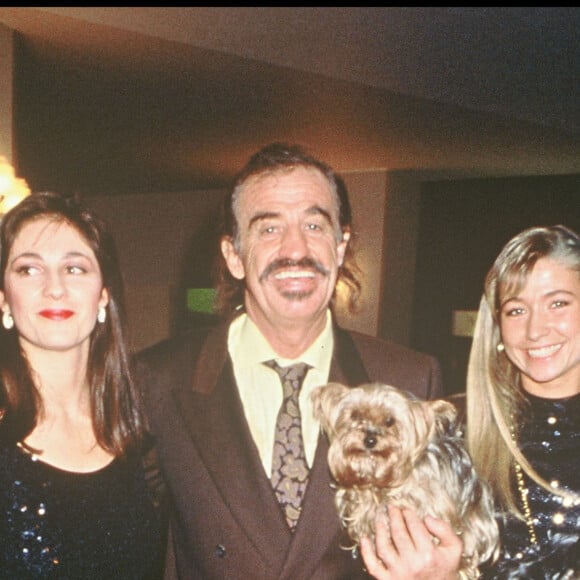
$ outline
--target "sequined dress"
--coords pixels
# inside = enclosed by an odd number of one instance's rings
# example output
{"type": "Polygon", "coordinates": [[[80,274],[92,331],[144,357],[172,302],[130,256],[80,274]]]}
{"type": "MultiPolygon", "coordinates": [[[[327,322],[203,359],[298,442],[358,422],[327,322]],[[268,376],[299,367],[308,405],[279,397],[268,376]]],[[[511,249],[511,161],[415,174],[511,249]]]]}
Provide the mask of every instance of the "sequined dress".
{"type": "Polygon", "coordinates": [[[146,486],[140,461],[135,459],[115,460],[104,468],[90,473],[78,473],[66,471],[50,466],[19,447],[0,448],[0,578],[14,580],[54,578],[72,580],[91,580],[106,579],[141,580],[159,577],[162,536],[161,526],[146,486]]]}
{"type": "MultiPolygon", "coordinates": [[[[544,490],[525,477],[525,486],[529,491],[528,495],[537,544],[532,546],[527,524],[513,518],[501,523],[502,528],[502,554],[497,566],[485,572],[485,578],[501,579],[552,580],[580,580],[580,502],[565,502],[560,498],[544,490]]],[[[530,402],[530,412],[526,421],[520,428],[519,440],[523,453],[540,474],[553,484],[580,494],[580,395],[558,400],[540,398],[528,395],[530,402]]]]}

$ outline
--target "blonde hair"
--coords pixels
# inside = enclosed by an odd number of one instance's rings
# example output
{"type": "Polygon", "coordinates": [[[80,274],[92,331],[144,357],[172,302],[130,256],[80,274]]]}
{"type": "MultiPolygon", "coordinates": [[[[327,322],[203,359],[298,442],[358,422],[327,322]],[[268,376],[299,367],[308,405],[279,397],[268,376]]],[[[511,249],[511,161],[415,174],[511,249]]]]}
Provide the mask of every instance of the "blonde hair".
{"type": "Polygon", "coordinates": [[[555,489],[533,469],[518,447],[516,427],[526,410],[528,403],[521,385],[520,372],[504,353],[497,348],[501,341],[500,324],[500,307],[505,296],[521,289],[538,260],[547,257],[558,261],[580,274],[580,239],[575,232],[563,226],[531,227],[513,238],[504,246],[486,277],[484,294],[481,298],[468,365],[466,394],[467,404],[467,445],[478,472],[489,481],[500,504],[511,513],[523,518],[513,488],[514,465],[518,463],[525,474],[542,487],[552,493],[568,497],[568,493],[555,489]]]}

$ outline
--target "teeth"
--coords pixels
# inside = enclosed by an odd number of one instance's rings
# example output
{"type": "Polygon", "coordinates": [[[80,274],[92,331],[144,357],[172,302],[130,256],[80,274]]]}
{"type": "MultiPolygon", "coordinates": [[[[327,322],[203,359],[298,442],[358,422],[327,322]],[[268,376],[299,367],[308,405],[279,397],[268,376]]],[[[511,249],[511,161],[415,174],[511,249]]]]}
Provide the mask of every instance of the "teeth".
{"type": "Polygon", "coordinates": [[[305,277],[314,278],[315,274],[310,271],[285,271],[275,275],[275,278],[279,280],[283,279],[292,278],[301,278],[305,277]]]}
{"type": "Polygon", "coordinates": [[[562,345],[558,344],[560,345],[555,345],[541,348],[537,349],[529,349],[528,352],[529,356],[533,358],[538,358],[550,356],[556,352],[560,349],[562,345]]]}

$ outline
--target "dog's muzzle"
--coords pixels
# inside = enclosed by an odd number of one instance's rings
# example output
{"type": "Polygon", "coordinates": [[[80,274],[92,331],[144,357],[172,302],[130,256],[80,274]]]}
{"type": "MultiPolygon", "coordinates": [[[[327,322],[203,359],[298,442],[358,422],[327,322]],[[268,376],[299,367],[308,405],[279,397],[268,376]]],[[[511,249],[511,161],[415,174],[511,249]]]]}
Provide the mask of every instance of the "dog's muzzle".
{"type": "Polygon", "coordinates": [[[373,449],[376,445],[378,441],[378,435],[376,431],[372,430],[369,430],[365,433],[363,441],[365,448],[369,449],[373,449]]]}

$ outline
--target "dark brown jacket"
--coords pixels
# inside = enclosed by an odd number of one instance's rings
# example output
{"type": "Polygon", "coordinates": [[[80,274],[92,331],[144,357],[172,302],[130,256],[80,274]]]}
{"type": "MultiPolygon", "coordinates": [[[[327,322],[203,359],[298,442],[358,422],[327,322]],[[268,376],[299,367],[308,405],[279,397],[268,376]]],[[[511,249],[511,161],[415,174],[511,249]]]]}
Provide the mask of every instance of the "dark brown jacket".
{"type": "MultiPolygon", "coordinates": [[[[213,329],[193,332],[188,338],[163,342],[138,355],[137,378],[143,388],[146,410],[156,442],[161,467],[169,494],[172,539],[169,578],[176,574],[181,579],[328,580],[364,578],[361,562],[339,546],[345,541],[335,509],[327,462],[328,442],[320,436],[300,519],[294,534],[289,531],[261,462],[246,421],[226,345],[228,325],[223,324],[213,329]]],[[[388,383],[428,399],[442,396],[439,366],[433,358],[385,341],[335,328],[335,348],[329,379],[354,386],[370,380],[388,383]]]]}

